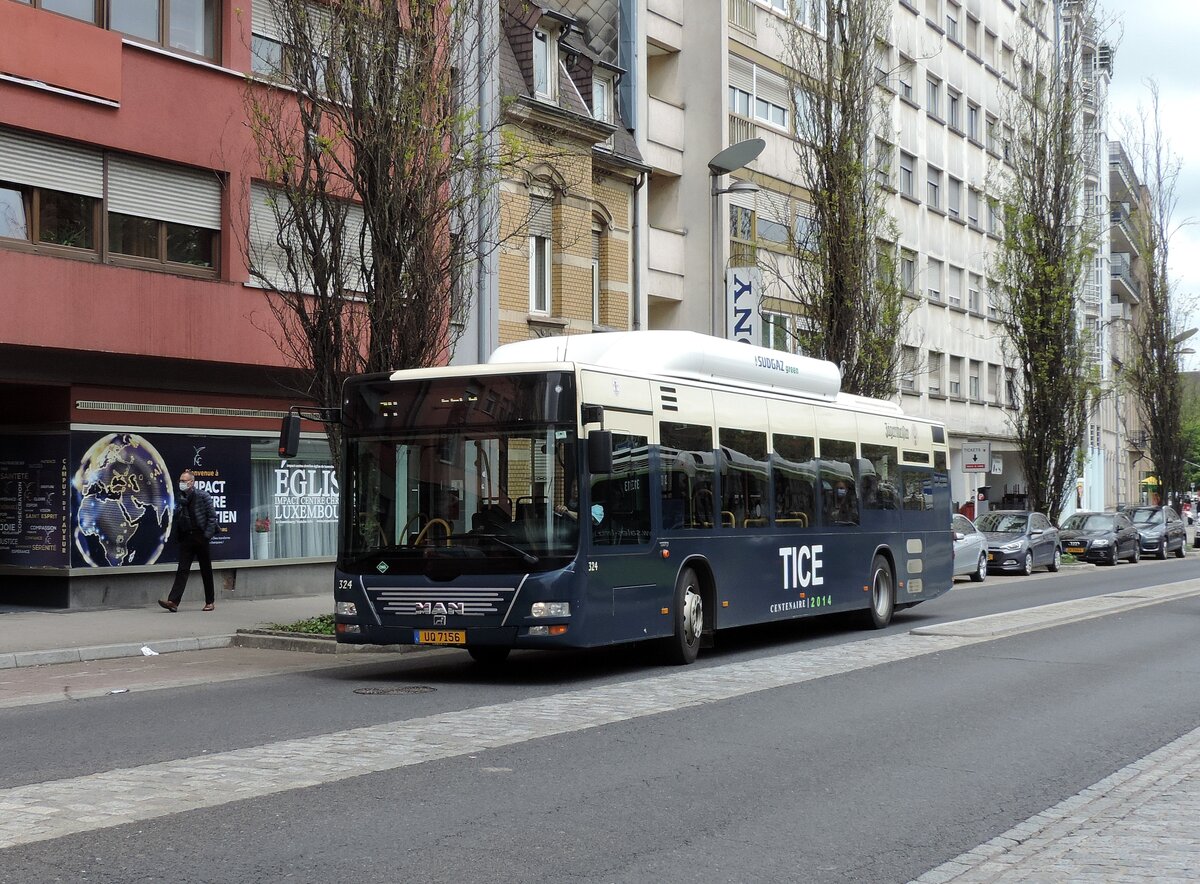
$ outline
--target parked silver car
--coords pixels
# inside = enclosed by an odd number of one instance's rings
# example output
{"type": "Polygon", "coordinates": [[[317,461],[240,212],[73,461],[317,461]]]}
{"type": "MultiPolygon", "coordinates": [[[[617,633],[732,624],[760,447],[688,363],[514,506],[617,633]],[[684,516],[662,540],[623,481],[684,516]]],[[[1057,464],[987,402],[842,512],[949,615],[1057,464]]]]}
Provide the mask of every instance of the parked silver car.
{"type": "Polygon", "coordinates": [[[1141,537],[1141,549],[1143,554],[1151,554],[1160,559],[1165,559],[1170,551],[1180,558],[1185,557],[1186,529],[1183,522],[1171,506],[1140,506],[1129,509],[1127,513],[1141,537]]]}
{"type": "Polygon", "coordinates": [[[952,517],[952,531],[954,535],[953,552],[953,576],[969,575],[972,581],[980,582],[985,579],[988,567],[988,548],[986,538],[966,516],[955,513],[952,517]]]}
{"type": "Polygon", "coordinates": [[[1035,567],[1045,565],[1050,572],[1058,572],[1061,559],[1061,546],[1058,531],[1045,515],[1039,512],[1020,510],[994,510],[976,519],[976,527],[985,534],[988,542],[988,564],[990,570],[1007,570],[1029,575],[1035,567]]]}

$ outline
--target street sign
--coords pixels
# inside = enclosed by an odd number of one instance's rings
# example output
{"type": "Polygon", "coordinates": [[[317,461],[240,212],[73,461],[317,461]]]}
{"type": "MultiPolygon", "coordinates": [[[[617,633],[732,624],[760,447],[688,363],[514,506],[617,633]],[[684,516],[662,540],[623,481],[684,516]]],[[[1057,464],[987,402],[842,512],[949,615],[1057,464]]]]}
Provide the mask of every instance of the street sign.
{"type": "Polygon", "coordinates": [[[983,442],[979,443],[962,443],[962,472],[967,473],[987,473],[991,460],[990,442],[983,442]]]}
{"type": "Polygon", "coordinates": [[[1003,463],[1002,456],[999,454],[992,455],[991,474],[995,475],[999,475],[1003,473],[1003,463]]]}

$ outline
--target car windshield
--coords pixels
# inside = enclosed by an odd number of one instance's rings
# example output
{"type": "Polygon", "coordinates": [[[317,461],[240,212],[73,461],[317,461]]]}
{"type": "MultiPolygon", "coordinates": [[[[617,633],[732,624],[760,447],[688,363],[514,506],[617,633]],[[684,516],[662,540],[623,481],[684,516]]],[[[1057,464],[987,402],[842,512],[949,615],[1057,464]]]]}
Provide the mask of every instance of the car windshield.
{"type": "Polygon", "coordinates": [[[1069,517],[1062,525],[1065,530],[1099,531],[1112,530],[1115,516],[1107,514],[1098,514],[1076,513],[1069,517]]]}
{"type": "Polygon", "coordinates": [[[1134,509],[1130,515],[1132,520],[1135,524],[1146,525],[1162,525],[1165,521],[1165,517],[1162,510],[1150,507],[1134,509]]]}
{"type": "Polygon", "coordinates": [[[1003,513],[997,512],[986,514],[976,521],[976,525],[979,530],[992,533],[1006,533],[1019,534],[1025,531],[1028,519],[1025,514],[1003,513]]]}

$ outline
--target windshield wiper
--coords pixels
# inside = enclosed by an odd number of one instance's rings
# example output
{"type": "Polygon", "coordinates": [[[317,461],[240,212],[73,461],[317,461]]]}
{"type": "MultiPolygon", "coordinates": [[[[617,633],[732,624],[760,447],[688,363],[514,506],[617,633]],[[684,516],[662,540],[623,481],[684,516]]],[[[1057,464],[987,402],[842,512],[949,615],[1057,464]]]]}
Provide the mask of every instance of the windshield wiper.
{"type": "Polygon", "coordinates": [[[455,535],[455,539],[462,538],[486,538],[494,541],[508,549],[518,554],[526,563],[531,565],[536,564],[541,560],[538,557],[519,547],[503,539],[496,534],[480,533],[473,533],[464,535],[455,535]]]}

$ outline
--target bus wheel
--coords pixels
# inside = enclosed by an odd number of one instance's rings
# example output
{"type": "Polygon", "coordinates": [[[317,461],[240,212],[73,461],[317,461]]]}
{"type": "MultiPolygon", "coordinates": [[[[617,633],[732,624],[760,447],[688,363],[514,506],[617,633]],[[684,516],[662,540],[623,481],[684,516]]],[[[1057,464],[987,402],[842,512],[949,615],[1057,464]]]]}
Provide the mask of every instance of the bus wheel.
{"type": "Polygon", "coordinates": [[[872,569],[871,604],[869,611],[870,623],[873,628],[880,629],[886,627],[891,621],[895,606],[895,592],[893,574],[889,563],[885,557],[877,555],[873,561],[872,569]]]}
{"type": "Polygon", "coordinates": [[[674,636],[669,640],[667,658],[670,663],[681,665],[691,664],[696,660],[704,627],[704,609],[699,581],[694,570],[686,567],[681,573],[676,586],[674,605],[674,636]]]}
{"type": "Polygon", "coordinates": [[[469,646],[467,650],[473,661],[483,665],[497,665],[503,663],[509,655],[511,648],[502,646],[482,645],[478,646],[469,646]]]}

